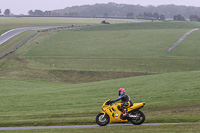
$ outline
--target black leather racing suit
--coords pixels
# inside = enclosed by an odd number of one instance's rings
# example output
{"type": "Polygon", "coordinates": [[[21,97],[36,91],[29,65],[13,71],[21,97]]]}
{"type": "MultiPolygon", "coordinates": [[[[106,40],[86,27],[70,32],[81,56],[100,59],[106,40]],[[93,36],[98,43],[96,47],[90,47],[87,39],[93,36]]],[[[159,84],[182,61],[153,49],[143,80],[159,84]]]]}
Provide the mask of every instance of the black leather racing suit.
{"type": "Polygon", "coordinates": [[[121,109],[119,110],[123,110],[125,106],[127,109],[128,107],[133,106],[133,104],[129,96],[124,92],[124,93],[114,100],[110,102],[112,103],[120,100],[122,100],[120,101],[124,104],[121,105],[121,109]]]}

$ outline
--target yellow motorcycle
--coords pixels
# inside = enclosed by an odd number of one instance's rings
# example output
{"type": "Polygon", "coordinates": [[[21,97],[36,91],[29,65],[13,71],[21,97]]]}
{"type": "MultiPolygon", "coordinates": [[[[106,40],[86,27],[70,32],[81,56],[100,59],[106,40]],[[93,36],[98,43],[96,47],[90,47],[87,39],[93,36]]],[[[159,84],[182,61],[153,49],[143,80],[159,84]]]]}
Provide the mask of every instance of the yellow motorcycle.
{"type": "Polygon", "coordinates": [[[120,109],[122,103],[117,103],[112,105],[110,104],[110,100],[108,100],[103,104],[102,109],[103,111],[99,113],[96,117],[96,123],[101,126],[105,126],[109,123],[118,123],[123,122],[121,123],[130,122],[135,125],[139,125],[143,123],[145,120],[145,114],[141,111],[140,110],[145,104],[145,102],[141,103],[134,103],[132,107],[127,108],[128,115],[125,117],[123,117],[123,113],[120,109]]]}

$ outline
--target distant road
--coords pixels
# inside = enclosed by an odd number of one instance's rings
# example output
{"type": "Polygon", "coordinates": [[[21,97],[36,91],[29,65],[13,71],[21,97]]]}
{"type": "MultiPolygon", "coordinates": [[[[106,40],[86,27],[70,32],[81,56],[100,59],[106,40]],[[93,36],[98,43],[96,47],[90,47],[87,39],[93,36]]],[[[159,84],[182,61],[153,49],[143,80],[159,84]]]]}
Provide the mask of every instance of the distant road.
{"type": "Polygon", "coordinates": [[[191,30],[183,35],[179,40],[168,49],[168,52],[170,52],[178,45],[185,39],[188,35],[197,30],[199,30],[199,28],[194,28],[196,29],[191,30]]]}
{"type": "Polygon", "coordinates": [[[143,21],[131,19],[109,19],[108,17],[108,20],[115,20],[124,21],[136,23],[142,23],[143,21]]]}
{"type": "Polygon", "coordinates": [[[7,41],[13,37],[21,33],[29,30],[33,30],[46,29],[57,27],[58,26],[50,26],[48,27],[29,27],[19,28],[13,29],[4,33],[0,36],[0,45],[7,41]]]}
{"type": "MultiPolygon", "coordinates": [[[[70,126],[43,126],[27,127],[0,127],[0,130],[21,130],[30,129],[28,130],[33,129],[49,129],[64,128],[76,128],[91,127],[101,127],[97,125],[72,125],[70,126]]],[[[189,123],[189,122],[187,123],[151,123],[141,124],[144,125],[169,125],[184,124],[190,124],[193,122],[189,123]]],[[[135,126],[132,124],[109,124],[106,126],[135,126]]]]}

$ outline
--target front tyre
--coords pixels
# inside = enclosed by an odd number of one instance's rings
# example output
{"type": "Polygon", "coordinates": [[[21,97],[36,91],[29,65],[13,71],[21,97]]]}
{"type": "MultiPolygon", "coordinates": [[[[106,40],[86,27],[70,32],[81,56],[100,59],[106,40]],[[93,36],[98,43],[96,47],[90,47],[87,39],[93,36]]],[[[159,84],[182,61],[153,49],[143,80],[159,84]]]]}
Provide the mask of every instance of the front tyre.
{"type": "Polygon", "coordinates": [[[110,119],[108,115],[103,113],[99,113],[96,117],[96,123],[101,126],[105,126],[109,123],[110,119]]]}
{"type": "Polygon", "coordinates": [[[136,112],[132,112],[131,115],[135,115],[137,117],[135,118],[130,120],[132,124],[137,125],[141,125],[145,120],[145,116],[143,112],[142,111],[138,111],[136,112]]]}

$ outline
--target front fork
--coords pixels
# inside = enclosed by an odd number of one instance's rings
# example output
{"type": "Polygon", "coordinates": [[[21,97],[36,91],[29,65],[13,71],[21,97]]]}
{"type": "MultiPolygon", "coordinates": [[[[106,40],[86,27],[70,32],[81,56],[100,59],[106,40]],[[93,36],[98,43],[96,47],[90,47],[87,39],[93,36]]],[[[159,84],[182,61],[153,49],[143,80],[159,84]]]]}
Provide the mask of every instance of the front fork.
{"type": "Polygon", "coordinates": [[[102,112],[99,113],[103,113],[103,118],[105,118],[106,113],[102,111],[102,112]]]}
{"type": "Polygon", "coordinates": [[[103,118],[105,118],[105,112],[103,115],[103,118]]]}

